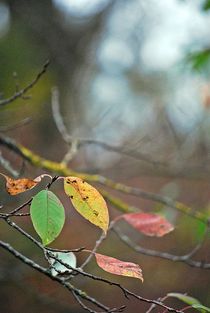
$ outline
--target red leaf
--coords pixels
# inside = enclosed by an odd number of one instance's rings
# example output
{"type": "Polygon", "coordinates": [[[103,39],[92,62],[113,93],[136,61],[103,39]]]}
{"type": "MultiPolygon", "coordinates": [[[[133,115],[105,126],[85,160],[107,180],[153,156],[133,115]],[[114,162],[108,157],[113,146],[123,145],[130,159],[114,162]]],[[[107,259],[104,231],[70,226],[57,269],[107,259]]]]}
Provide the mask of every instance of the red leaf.
{"type": "Polygon", "coordinates": [[[165,218],[161,216],[156,214],[142,213],[128,213],[130,214],[126,214],[122,215],[122,218],[129,223],[129,224],[140,232],[146,235],[151,236],[155,236],[160,237],[174,230],[174,226],[168,222],[165,218]]]}
{"type": "Polygon", "coordinates": [[[140,267],[136,264],[134,263],[121,261],[112,257],[107,256],[96,253],[95,254],[96,260],[99,267],[108,272],[116,275],[120,275],[125,276],[137,278],[143,281],[142,271],[140,267]]]}

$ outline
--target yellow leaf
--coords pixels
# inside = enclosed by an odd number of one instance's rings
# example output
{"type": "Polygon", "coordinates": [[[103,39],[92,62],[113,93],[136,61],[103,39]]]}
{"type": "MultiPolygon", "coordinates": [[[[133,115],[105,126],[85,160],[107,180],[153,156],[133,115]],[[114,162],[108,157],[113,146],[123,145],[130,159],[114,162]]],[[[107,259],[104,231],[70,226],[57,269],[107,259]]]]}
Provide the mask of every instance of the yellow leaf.
{"type": "Polygon", "coordinates": [[[77,177],[65,177],[64,180],[64,188],[65,192],[69,197],[74,207],[84,218],[88,220],[95,225],[99,227],[106,233],[109,225],[109,215],[107,206],[105,200],[97,190],[89,184],[85,182],[81,179],[77,177]]]}

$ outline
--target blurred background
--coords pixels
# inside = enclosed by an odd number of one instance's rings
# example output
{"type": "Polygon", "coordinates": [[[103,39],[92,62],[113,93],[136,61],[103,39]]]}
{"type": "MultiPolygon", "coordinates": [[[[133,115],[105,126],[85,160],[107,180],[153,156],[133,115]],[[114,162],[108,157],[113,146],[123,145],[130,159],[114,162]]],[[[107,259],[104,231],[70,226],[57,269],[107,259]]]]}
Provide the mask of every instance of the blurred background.
{"type": "MultiPolygon", "coordinates": [[[[50,66],[47,72],[29,93],[30,99],[22,99],[0,108],[0,133],[4,136],[9,136],[44,157],[60,162],[68,149],[56,127],[51,111],[51,88],[57,85],[60,95],[60,107],[66,126],[72,138],[93,139],[118,148],[119,154],[96,144],[85,144],[68,165],[74,170],[101,174],[118,181],[153,192],[158,192],[185,203],[194,209],[208,213],[210,201],[209,191],[210,161],[210,1],[190,0],[49,0],[42,1],[21,0],[0,1],[0,94],[2,99],[10,96],[33,80],[46,60],[50,58],[50,66]]],[[[173,291],[186,293],[197,298],[205,305],[210,306],[209,272],[182,264],[136,254],[125,246],[114,234],[110,234],[100,251],[114,257],[139,263],[143,270],[145,281],[143,285],[135,280],[111,276],[98,269],[93,260],[87,270],[121,283],[145,297],[156,299],[173,291]]],[[[23,265],[5,252],[1,251],[0,266],[0,307],[2,312],[52,313],[57,312],[80,312],[78,305],[71,299],[66,291],[23,265]]],[[[127,226],[122,224],[124,232],[135,242],[143,246],[180,255],[190,251],[202,237],[204,230],[202,224],[171,209],[137,198],[122,195],[123,199],[145,211],[162,210],[176,227],[175,231],[162,239],[149,239],[141,236],[127,226]]],[[[53,188],[60,197],[67,208],[67,220],[62,234],[52,245],[59,248],[93,247],[100,232],[74,212],[63,193],[61,184],[57,183],[53,188]]],[[[147,311],[143,303],[125,300],[118,290],[103,285],[100,291],[97,283],[77,278],[78,286],[103,299],[108,304],[120,305],[126,302],[126,312],[147,311]]],[[[2,223],[0,230],[2,239],[15,245],[18,249],[46,266],[44,258],[37,249],[2,223]]],[[[5,207],[14,208],[35,192],[11,198],[5,194],[3,178],[1,184],[0,201],[5,207]]],[[[11,162],[16,171],[22,170],[22,159],[2,147],[2,156],[11,162]]],[[[23,176],[35,177],[43,172],[25,163],[23,176]]],[[[206,262],[210,256],[207,240],[197,258],[206,262]]],[[[30,222],[27,218],[17,222],[25,229],[35,235],[30,222]]],[[[111,217],[120,213],[110,206],[111,217]]],[[[78,255],[78,263],[82,262],[84,256],[78,255]]],[[[175,301],[167,302],[175,306],[181,304],[175,301]]],[[[4,168],[0,167],[1,172],[6,173],[4,168]]]]}

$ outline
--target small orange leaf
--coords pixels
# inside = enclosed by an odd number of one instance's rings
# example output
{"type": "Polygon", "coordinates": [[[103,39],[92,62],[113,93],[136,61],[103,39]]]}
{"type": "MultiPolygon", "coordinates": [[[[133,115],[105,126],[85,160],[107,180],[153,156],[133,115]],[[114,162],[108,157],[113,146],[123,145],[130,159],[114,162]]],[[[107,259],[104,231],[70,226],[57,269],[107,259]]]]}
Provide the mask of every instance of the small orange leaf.
{"type": "Polygon", "coordinates": [[[140,232],[148,236],[155,236],[160,237],[174,230],[174,226],[168,222],[165,218],[161,216],[156,214],[144,213],[128,213],[130,214],[125,214],[121,217],[133,227],[139,231],[140,232]]]}
{"type": "Polygon", "coordinates": [[[112,257],[107,256],[96,253],[94,253],[95,255],[98,266],[102,268],[104,270],[108,272],[116,275],[120,275],[130,277],[137,278],[143,281],[142,271],[138,264],[133,263],[129,262],[125,262],[112,257]]]}
{"type": "Polygon", "coordinates": [[[47,176],[49,175],[45,174],[39,176],[33,180],[27,178],[15,179],[11,178],[8,176],[1,173],[0,173],[6,180],[6,188],[7,192],[11,195],[16,195],[20,193],[22,193],[33,188],[41,181],[42,177],[47,176]]]}

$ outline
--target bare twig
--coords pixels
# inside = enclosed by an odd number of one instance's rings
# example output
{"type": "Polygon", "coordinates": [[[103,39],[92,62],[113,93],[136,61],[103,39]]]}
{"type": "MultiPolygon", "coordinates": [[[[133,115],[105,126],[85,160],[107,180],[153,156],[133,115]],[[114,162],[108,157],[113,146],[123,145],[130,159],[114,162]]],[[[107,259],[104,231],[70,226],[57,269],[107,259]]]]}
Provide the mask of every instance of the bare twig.
{"type": "MultiPolygon", "coordinates": [[[[145,313],[149,313],[156,307],[158,306],[156,304],[152,304],[150,307],[145,313]]],[[[166,296],[162,298],[158,298],[158,300],[156,301],[161,301],[162,302],[166,300],[167,298],[167,296],[166,296]]],[[[167,310],[163,310],[166,311],[167,313],[167,310]]]]}
{"type": "MultiPolygon", "coordinates": [[[[93,310],[85,305],[81,300],[80,297],[73,292],[73,294],[75,297],[77,301],[80,305],[82,308],[90,313],[104,313],[102,312],[97,312],[94,310],[93,310]]],[[[122,307],[110,309],[109,313],[119,312],[123,312],[123,311],[125,308],[125,306],[120,306],[122,307]]]]}
{"type": "MultiPolygon", "coordinates": [[[[89,263],[96,252],[97,251],[99,247],[106,238],[107,236],[108,235],[103,232],[102,233],[100,237],[96,242],[94,248],[92,249],[90,254],[84,262],[80,267],[80,268],[84,268],[89,263]]],[[[109,232],[113,227],[115,223],[115,221],[112,221],[109,226],[108,231],[109,232]]]]}
{"type": "Polygon", "coordinates": [[[63,139],[67,144],[71,144],[73,138],[69,134],[67,129],[64,123],[60,110],[59,91],[57,87],[53,87],[51,93],[51,98],[52,112],[53,118],[57,128],[61,135],[63,139]]]}
{"type": "MultiPolygon", "coordinates": [[[[143,254],[149,256],[156,257],[169,260],[175,262],[181,262],[193,267],[204,269],[210,269],[210,263],[206,263],[202,261],[195,261],[191,259],[191,257],[195,252],[196,249],[197,252],[197,245],[195,251],[194,248],[190,253],[180,256],[171,254],[166,252],[162,252],[150,249],[147,249],[140,246],[132,242],[129,237],[122,233],[119,229],[119,228],[116,227],[112,229],[124,243],[135,251],[141,254],[143,254]]],[[[199,246],[200,248],[200,243],[199,246]]]]}
{"type": "Polygon", "coordinates": [[[168,165],[167,164],[153,159],[148,155],[129,149],[128,148],[124,149],[120,146],[114,146],[102,141],[94,139],[86,138],[80,138],[79,141],[80,142],[79,146],[90,145],[95,145],[99,146],[104,149],[108,151],[110,151],[126,156],[132,158],[136,160],[142,161],[146,163],[148,163],[155,167],[165,167],[168,165]]]}
{"type": "Polygon", "coordinates": [[[2,127],[1,125],[0,129],[0,132],[7,132],[18,128],[26,125],[30,123],[32,119],[28,117],[24,119],[17,123],[10,126],[2,127]]]}
{"type": "Polygon", "coordinates": [[[9,244],[2,241],[0,241],[0,245],[1,247],[9,252],[24,263],[31,267],[40,272],[51,279],[58,282],[59,283],[67,289],[74,295],[75,294],[78,296],[102,309],[106,312],[110,312],[111,309],[107,307],[95,299],[89,296],[83,291],[79,289],[74,287],[73,285],[68,282],[65,282],[62,277],[54,276],[52,275],[49,270],[39,265],[16,250],[9,244]]]}
{"type": "MultiPolygon", "coordinates": [[[[27,160],[36,167],[45,169],[63,176],[77,176],[85,180],[92,182],[99,183],[106,186],[111,188],[111,189],[119,191],[123,193],[132,195],[163,204],[169,207],[179,211],[196,219],[203,222],[203,223],[208,224],[208,219],[207,221],[206,215],[198,211],[194,211],[188,206],[176,201],[174,201],[170,198],[162,195],[153,193],[137,188],[118,183],[112,180],[100,175],[93,175],[85,173],[76,172],[67,167],[66,164],[61,163],[48,160],[41,157],[36,154],[30,150],[16,143],[9,138],[1,137],[0,135],[0,145],[2,144],[19,155],[23,158],[27,160]]],[[[108,198],[108,195],[105,196],[108,198]]],[[[131,207],[128,208],[131,210],[131,207]]]]}
{"type": "Polygon", "coordinates": [[[113,146],[107,143],[98,140],[87,138],[75,138],[69,134],[64,122],[63,117],[60,111],[59,91],[57,87],[52,87],[52,98],[51,102],[52,104],[52,110],[53,118],[57,127],[57,128],[61,135],[63,139],[70,147],[70,148],[65,157],[63,161],[67,164],[75,155],[78,151],[79,148],[85,145],[96,145],[106,150],[114,152],[139,160],[149,163],[155,166],[166,166],[166,164],[153,160],[149,156],[132,150],[126,149],[122,149],[122,147],[113,146]]]}
{"type": "Polygon", "coordinates": [[[0,150],[0,165],[5,169],[16,178],[20,175],[19,174],[11,165],[9,161],[4,158],[0,150]]]}
{"type": "Polygon", "coordinates": [[[67,164],[71,161],[78,151],[78,140],[70,135],[64,123],[64,121],[60,111],[59,92],[58,88],[54,87],[53,89],[52,87],[52,98],[51,102],[52,106],[52,113],[56,126],[62,137],[64,141],[69,147],[69,149],[64,157],[62,161],[62,163],[67,164]]]}
{"type": "Polygon", "coordinates": [[[66,253],[73,252],[75,253],[83,251],[85,248],[86,247],[82,247],[73,249],[59,249],[47,247],[45,247],[45,250],[53,252],[59,252],[66,253]]]}
{"type": "MultiPolygon", "coordinates": [[[[117,283],[111,281],[95,275],[85,272],[78,268],[75,269],[68,264],[56,257],[52,254],[50,254],[50,257],[54,259],[61,264],[67,268],[80,274],[86,277],[88,277],[94,280],[103,282],[107,284],[115,286],[121,289],[124,294],[124,295],[127,299],[129,295],[143,302],[156,304],[157,305],[166,309],[170,312],[175,312],[180,313],[181,311],[175,309],[167,306],[161,302],[159,301],[148,299],[140,296],[132,292],[126,288],[117,283]]],[[[67,278],[66,278],[65,281],[69,279],[67,278]]]]}
{"type": "Polygon", "coordinates": [[[9,98],[1,100],[0,102],[0,106],[4,106],[13,102],[17,99],[23,97],[29,90],[33,88],[40,79],[45,72],[46,72],[50,62],[48,59],[44,64],[41,70],[37,75],[34,80],[25,87],[19,91],[17,91],[14,95],[9,98]]]}
{"type": "MultiPolygon", "coordinates": [[[[54,259],[58,262],[63,265],[67,268],[77,273],[94,280],[103,282],[104,283],[115,286],[121,289],[125,296],[126,297],[131,296],[143,302],[149,303],[153,303],[168,310],[169,312],[173,312],[180,313],[181,311],[173,309],[174,308],[169,307],[158,301],[145,298],[138,295],[130,291],[119,284],[100,277],[94,275],[83,271],[82,269],[76,268],[71,267],[70,265],[65,263],[48,250],[46,250],[44,246],[38,241],[29,234],[26,232],[15,223],[9,220],[9,218],[4,218],[4,219],[7,223],[7,224],[15,229],[30,240],[35,244],[41,249],[49,254],[50,257],[54,259]]],[[[107,312],[111,309],[107,309],[107,307],[103,306],[103,307],[98,305],[98,304],[94,303],[93,299],[90,301],[95,304],[99,307],[103,309],[107,312]]],[[[63,278],[62,281],[63,286],[66,282],[68,278],[63,278]]],[[[16,255],[14,251],[13,252],[8,248],[9,251],[15,255],[16,255]]],[[[3,243],[2,245],[4,247],[5,247],[3,243]]],[[[22,261],[24,257],[25,258],[23,255],[22,261]]],[[[0,240],[0,244],[1,246],[1,242],[0,240]]],[[[79,296],[81,295],[77,293],[79,296]]],[[[66,283],[65,285],[67,288],[66,283]]],[[[12,250],[14,250],[13,247],[12,250]]],[[[26,264],[28,264],[27,261],[26,264]]]]}

